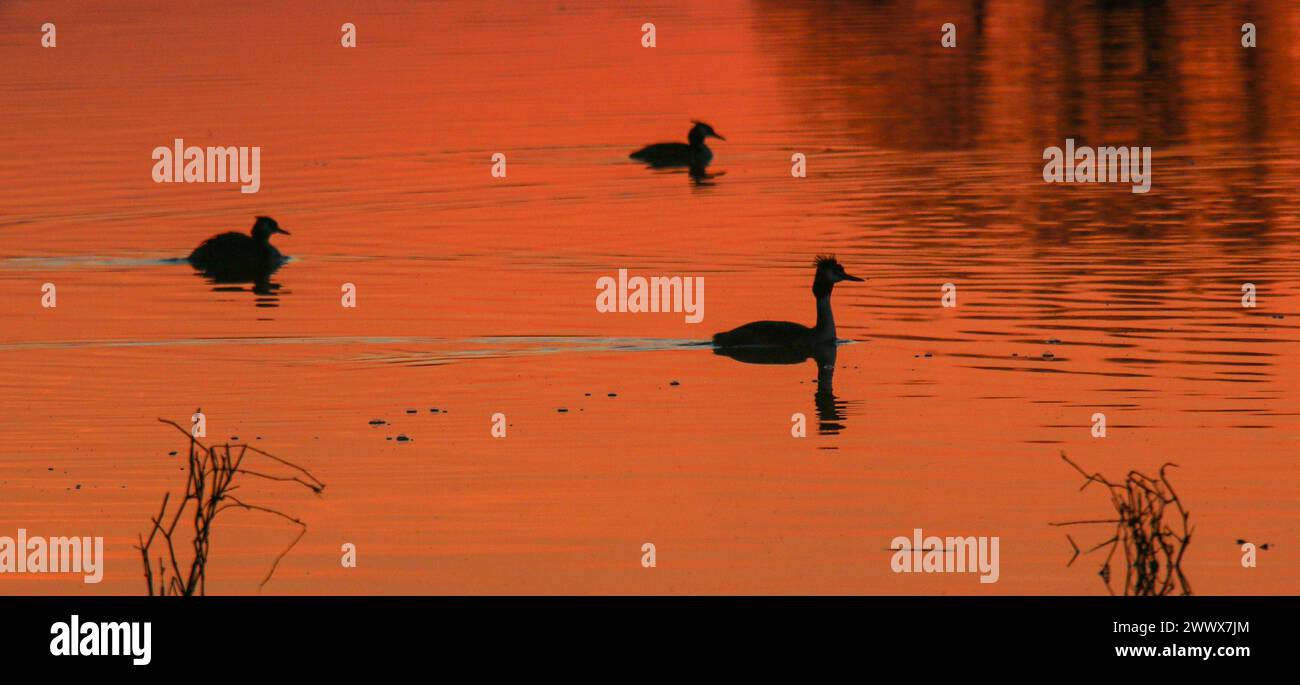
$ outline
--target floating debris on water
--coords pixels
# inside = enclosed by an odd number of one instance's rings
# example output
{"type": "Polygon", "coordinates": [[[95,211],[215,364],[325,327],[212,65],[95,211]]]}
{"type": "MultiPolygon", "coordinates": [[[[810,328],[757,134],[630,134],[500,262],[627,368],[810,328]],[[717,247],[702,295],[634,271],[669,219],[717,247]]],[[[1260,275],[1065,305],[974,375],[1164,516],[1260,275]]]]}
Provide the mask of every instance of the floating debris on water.
{"type": "Polygon", "coordinates": [[[385,425],[387,422],[381,419],[373,419],[368,422],[370,426],[378,426],[385,425]]]}
{"type": "Polygon", "coordinates": [[[567,413],[569,410],[566,408],[560,407],[562,408],[557,408],[557,412],[560,413],[567,413]]]}

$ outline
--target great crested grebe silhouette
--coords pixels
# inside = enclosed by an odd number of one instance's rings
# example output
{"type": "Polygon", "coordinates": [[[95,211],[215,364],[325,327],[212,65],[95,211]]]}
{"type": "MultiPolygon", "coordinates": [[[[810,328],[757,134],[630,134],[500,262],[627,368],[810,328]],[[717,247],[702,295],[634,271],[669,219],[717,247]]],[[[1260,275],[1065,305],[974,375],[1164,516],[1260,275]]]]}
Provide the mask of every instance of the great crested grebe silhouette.
{"type": "Polygon", "coordinates": [[[861,281],[865,279],[849,275],[834,257],[821,256],[815,260],[816,271],[812,290],[817,302],[817,320],[813,327],[785,321],[757,321],[713,335],[714,353],[748,364],[798,364],[812,358],[818,366],[817,390],[814,399],[820,421],[820,433],[834,434],[842,430],[848,403],[837,398],[833,391],[833,381],[839,345],[830,300],[835,283],[843,281],[861,281]]]}
{"type": "Polygon", "coordinates": [[[724,137],[716,132],[711,125],[697,120],[692,120],[693,126],[688,133],[688,143],[668,142],[648,145],[630,154],[630,158],[644,163],[653,168],[668,168],[683,167],[688,169],[693,180],[699,182],[715,177],[707,172],[707,168],[713,159],[713,153],[705,143],[706,139],[711,137],[726,141],[724,137]]]}
{"type": "Polygon", "coordinates": [[[818,256],[815,262],[816,270],[812,289],[816,302],[816,324],[811,328],[797,323],[785,321],[755,321],[728,331],[716,333],[713,337],[713,345],[724,348],[741,347],[777,347],[796,348],[836,341],[836,329],[831,304],[831,297],[835,283],[843,281],[861,282],[865,279],[849,275],[834,256],[818,256]]]}
{"type": "Polygon", "coordinates": [[[251,283],[253,292],[261,295],[273,295],[281,286],[270,281],[270,277],[288,260],[270,241],[270,237],[276,233],[289,235],[274,219],[266,216],[257,216],[249,234],[234,232],[221,233],[206,240],[190,253],[187,260],[194,268],[213,283],[220,285],[251,283]]]}

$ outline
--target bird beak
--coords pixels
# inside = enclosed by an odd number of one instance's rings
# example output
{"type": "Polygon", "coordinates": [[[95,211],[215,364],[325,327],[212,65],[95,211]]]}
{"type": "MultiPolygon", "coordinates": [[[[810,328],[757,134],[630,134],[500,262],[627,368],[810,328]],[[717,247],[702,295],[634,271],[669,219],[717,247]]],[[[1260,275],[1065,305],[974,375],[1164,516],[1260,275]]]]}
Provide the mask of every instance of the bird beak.
{"type": "Polygon", "coordinates": [[[719,134],[715,132],[710,134],[711,136],[720,140],[726,141],[726,138],[719,134]]]}
{"type": "Polygon", "coordinates": [[[292,235],[287,231],[278,227],[277,227],[271,232],[276,233],[278,233],[288,235],[292,235]]]}
{"type": "Polygon", "coordinates": [[[844,279],[850,281],[861,282],[865,280],[865,279],[847,274],[846,272],[844,275],[844,279]]]}

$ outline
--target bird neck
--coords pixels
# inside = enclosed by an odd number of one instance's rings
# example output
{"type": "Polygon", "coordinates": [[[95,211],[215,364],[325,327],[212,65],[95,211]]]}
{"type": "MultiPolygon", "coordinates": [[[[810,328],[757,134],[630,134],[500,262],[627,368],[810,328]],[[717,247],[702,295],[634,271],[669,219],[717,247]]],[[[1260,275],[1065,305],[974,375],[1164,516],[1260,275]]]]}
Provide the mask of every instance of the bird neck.
{"type": "Polygon", "coordinates": [[[817,317],[814,329],[815,339],[819,342],[836,341],[836,330],[831,303],[832,286],[828,286],[821,291],[815,286],[814,291],[816,297],[817,317]]]}

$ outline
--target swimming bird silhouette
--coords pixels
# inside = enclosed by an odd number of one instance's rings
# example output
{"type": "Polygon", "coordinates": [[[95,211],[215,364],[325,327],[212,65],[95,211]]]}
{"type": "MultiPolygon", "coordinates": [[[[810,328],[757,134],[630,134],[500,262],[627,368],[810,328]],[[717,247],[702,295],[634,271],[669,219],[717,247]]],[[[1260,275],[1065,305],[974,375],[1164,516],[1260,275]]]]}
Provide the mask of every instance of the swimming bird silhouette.
{"type": "Polygon", "coordinates": [[[694,125],[688,134],[688,143],[660,143],[649,145],[630,154],[629,158],[644,162],[654,168],[673,167],[688,167],[701,170],[711,162],[713,157],[712,151],[705,145],[705,139],[711,137],[721,140],[727,140],[706,123],[692,120],[694,125]]]}
{"type": "Polygon", "coordinates": [[[285,258],[269,241],[272,234],[278,233],[288,235],[287,231],[280,228],[273,218],[258,215],[249,235],[236,232],[227,232],[212,237],[205,241],[189,255],[188,260],[195,267],[209,272],[244,273],[272,272],[282,264],[285,258]]]}
{"type": "Polygon", "coordinates": [[[812,290],[816,299],[817,313],[816,323],[812,328],[792,322],[782,321],[758,321],[749,323],[729,331],[716,333],[713,337],[713,345],[721,347],[804,347],[836,342],[836,330],[831,305],[831,295],[835,283],[842,281],[863,281],[864,279],[849,275],[833,256],[818,256],[815,262],[816,270],[812,290]]]}

